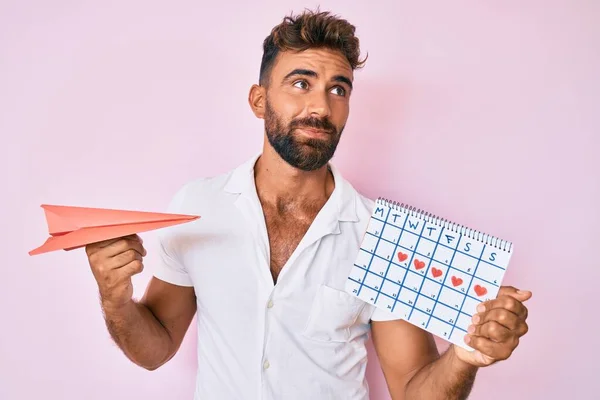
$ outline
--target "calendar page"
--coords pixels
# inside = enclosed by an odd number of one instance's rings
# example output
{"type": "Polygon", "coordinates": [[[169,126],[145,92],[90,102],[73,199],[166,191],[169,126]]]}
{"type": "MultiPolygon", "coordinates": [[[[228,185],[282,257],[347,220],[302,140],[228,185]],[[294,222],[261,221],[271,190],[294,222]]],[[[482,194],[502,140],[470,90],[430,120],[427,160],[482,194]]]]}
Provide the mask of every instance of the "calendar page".
{"type": "Polygon", "coordinates": [[[378,199],[353,267],[347,279],[345,290],[366,302],[394,314],[431,333],[463,348],[473,350],[463,341],[478,304],[496,297],[512,253],[512,245],[507,242],[438,218],[378,199]]]}

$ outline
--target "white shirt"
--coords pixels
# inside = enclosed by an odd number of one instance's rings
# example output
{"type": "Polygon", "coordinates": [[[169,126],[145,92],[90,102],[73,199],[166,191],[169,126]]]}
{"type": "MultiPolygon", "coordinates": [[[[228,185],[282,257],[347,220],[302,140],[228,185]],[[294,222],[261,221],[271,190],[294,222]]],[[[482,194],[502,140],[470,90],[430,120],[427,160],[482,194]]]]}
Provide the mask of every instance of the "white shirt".
{"type": "Polygon", "coordinates": [[[194,287],[197,299],[198,365],[195,400],[259,399],[276,400],[369,399],[365,375],[368,354],[365,345],[370,331],[370,319],[394,319],[391,315],[345,292],[344,285],[354,262],[375,203],[359,194],[341,175],[336,168],[330,165],[336,185],[330,197],[281,271],[275,286],[270,272],[269,243],[263,212],[256,191],[253,173],[257,155],[231,172],[212,178],[200,179],[187,183],[175,195],[169,207],[169,212],[184,214],[201,215],[199,220],[159,230],[162,262],[153,273],[157,278],[178,285],[194,287]]]}

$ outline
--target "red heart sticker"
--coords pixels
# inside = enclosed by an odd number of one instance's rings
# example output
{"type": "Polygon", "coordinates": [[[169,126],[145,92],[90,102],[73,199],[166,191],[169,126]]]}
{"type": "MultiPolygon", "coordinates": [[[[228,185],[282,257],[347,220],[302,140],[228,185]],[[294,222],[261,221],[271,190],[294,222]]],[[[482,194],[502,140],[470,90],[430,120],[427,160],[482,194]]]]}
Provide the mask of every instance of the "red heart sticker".
{"type": "Polygon", "coordinates": [[[454,287],[459,286],[463,283],[463,281],[462,279],[455,276],[452,276],[451,280],[454,287]]]}
{"type": "Polygon", "coordinates": [[[478,296],[482,296],[486,294],[487,293],[487,289],[486,288],[479,285],[475,285],[474,288],[474,290],[478,296]]]}
{"type": "Polygon", "coordinates": [[[405,261],[408,257],[408,254],[407,254],[400,252],[398,254],[398,258],[400,262],[401,262],[405,261]]]}
{"type": "Polygon", "coordinates": [[[438,269],[437,270],[434,266],[431,271],[432,271],[432,273],[433,277],[437,277],[436,278],[442,275],[442,270],[438,269]]]}
{"type": "Polygon", "coordinates": [[[425,263],[426,262],[415,259],[414,262],[415,267],[418,271],[419,270],[425,267],[425,263]]]}

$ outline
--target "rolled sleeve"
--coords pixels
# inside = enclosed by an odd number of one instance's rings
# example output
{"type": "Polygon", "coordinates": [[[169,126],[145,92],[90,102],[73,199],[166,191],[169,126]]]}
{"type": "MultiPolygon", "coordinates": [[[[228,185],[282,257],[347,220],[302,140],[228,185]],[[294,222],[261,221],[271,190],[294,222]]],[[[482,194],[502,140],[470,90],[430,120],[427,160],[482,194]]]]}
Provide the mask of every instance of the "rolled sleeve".
{"type": "MultiPolygon", "coordinates": [[[[193,282],[181,258],[179,251],[179,243],[182,237],[180,233],[180,225],[176,225],[158,230],[158,244],[159,259],[153,270],[153,275],[160,280],[176,285],[189,287],[193,286],[193,282]]],[[[182,206],[185,196],[186,185],[175,194],[168,207],[167,212],[177,214],[182,213],[182,206]]]]}
{"type": "Polygon", "coordinates": [[[192,287],[193,283],[185,267],[173,254],[173,250],[171,246],[172,241],[160,239],[159,242],[159,252],[160,256],[159,261],[153,271],[153,275],[157,278],[161,280],[175,285],[192,287]]]}
{"type": "Polygon", "coordinates": [[[373,321],[388,321],[402,319],[402,316],[398,313],[393,313],[376,307],[371,317],[372,322],[373,321]]]}

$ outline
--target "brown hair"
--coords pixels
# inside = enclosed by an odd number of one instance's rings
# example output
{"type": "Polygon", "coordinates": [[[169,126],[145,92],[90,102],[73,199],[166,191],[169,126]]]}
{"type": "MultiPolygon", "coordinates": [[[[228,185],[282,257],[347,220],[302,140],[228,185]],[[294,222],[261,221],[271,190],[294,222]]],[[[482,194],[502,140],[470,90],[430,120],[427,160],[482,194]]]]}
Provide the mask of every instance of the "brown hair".
{"type": "Polygon", "coordinates": [[[312,48],[327,48],[333,50],[339,50],[347,59],[353,70],[362,67],[367,59],[360,60],[359,39],[354,35],[355,27],[346,20],[326,12],[305,10],[302,14],[295,16],[286,16],[281,23],[273,28],[270,35],[266,37],[263,43],[263,55],[260,70],[259,83],[264,86],[268,84],[269,75],[277,55],[281,51],[302,51],[312,48]]]}

